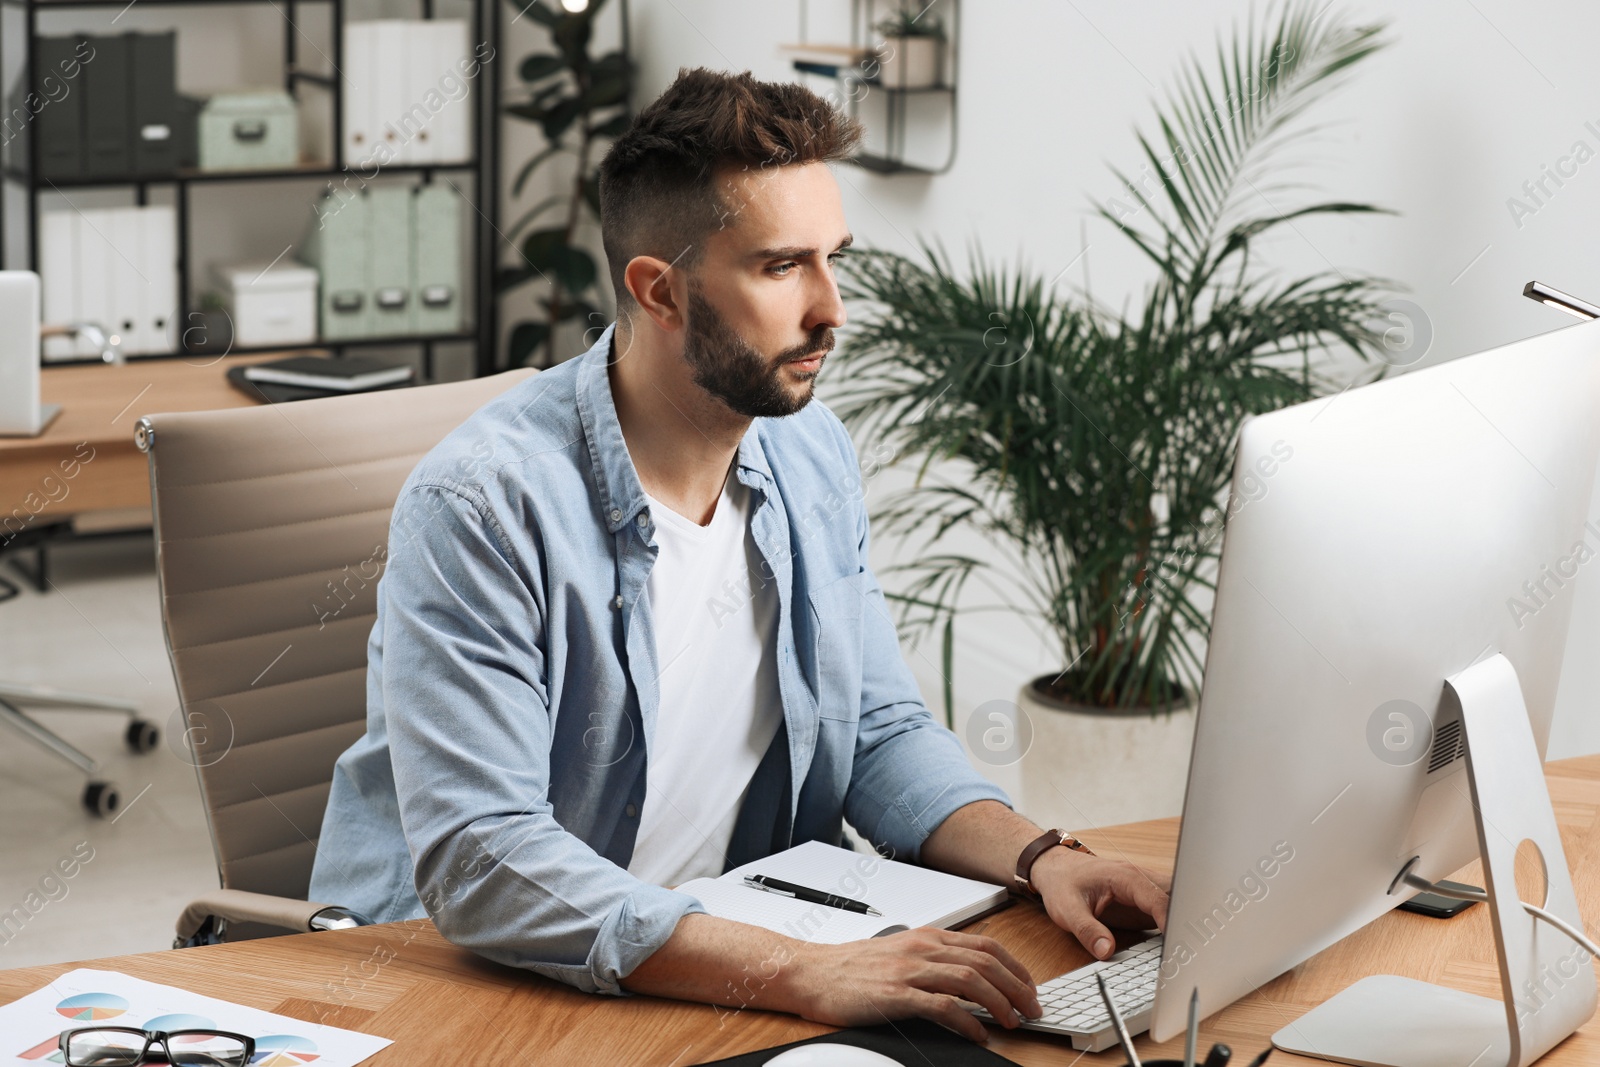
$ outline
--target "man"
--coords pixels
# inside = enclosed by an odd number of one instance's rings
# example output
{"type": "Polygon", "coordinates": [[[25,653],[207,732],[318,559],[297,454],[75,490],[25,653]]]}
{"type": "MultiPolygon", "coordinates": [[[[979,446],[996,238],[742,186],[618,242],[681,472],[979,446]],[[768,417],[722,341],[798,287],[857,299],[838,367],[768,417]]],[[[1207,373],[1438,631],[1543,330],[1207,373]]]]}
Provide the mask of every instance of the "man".
{"type": "MultiPolygon", "coordinates": [[[[830,163],[849,156],[860,127],[804,88],[699,70],[685,71],[613,146],[601,167],[602,230],[619,316],[587,353],[514,388],[479,411],[418,464],[397,501],[370,647],[368,733],[338,760],[310,894],[389,921],[429,915],[452,942],[592,992],[650,994],[787,1011],[841,1026],[918,1014],[982,1041],[986,1030],[955,998],[981,1003],[1008,1026],[1039,1011],[1031,976],[995,940],[928,928],[842,946],[819,946],[709,915],[697,899],[668,888],[815,839],[842,845],[845,819],[887,856],[1010,885],[1021,853],[1043,833],[968,764],[957,738],[932,720],[905,665],[868,558],[868,529],[858,457],[842,425],[811,393],[845,314],[833,271],[850,238],[830,163]]],[[[1114,949],[1105,921],[1164,922],[1165,885],[1128,864],[1051,846],[1031,866],[1031,881],[1052,918],[1102,959],[1114,949]]]]}

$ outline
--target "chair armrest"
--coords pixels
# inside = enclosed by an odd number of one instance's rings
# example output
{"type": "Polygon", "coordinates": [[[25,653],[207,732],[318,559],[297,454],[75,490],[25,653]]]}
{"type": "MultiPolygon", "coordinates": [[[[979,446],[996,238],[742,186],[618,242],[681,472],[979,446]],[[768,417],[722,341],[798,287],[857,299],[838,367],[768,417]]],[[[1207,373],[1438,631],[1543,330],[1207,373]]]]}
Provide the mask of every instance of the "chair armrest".
{"type": "Polygon", "coordinates": [[[177,942],[184,943],[195,937],[210,920],[268,925],[297,932],[305,932],[371,924],[365,917],[338,906],[232,889],[217,889],[197,898],[186,907],[176,923],[177,942]]]}

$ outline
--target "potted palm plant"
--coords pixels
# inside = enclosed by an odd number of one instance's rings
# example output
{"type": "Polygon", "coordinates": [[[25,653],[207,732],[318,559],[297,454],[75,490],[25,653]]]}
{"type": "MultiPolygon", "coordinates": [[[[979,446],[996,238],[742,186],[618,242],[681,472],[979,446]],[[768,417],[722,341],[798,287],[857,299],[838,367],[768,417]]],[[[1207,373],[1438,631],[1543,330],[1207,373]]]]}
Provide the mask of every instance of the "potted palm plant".
{"type": "Polygon", "coordinates": [[[1155,266],[1155,277],[1133,309],[1115,313],[1081,294],[1061,294],[1043,277],[989,264],[975,248],[963,273],[936,247],[923,243],[924,264],[891,252],[866,250],[847,257],[842,289],[862,305],[854,332],[841,338],[838,413],[855,430],[924,460],[918,481],[877,508],[874,530],[914,548],[914,560],[887,570],[908,636],[944,630],[946,720],[953,725],[949,680],[953,623],[969,580],[981,575],[1008,608],[1040,618],[1059,643],[1059,662],[1021,687],[1017,730],[1032,734],[1033,758],[1019,751],[1026,808],[1082,824],[1088,807],[1063,810],[1056,775],[1071,751],[1074,782],[1088,795],[1098,772],[1120,787],[1148,776],[1158,786],[1148,814],[1171,814],[1181,801],[1193,702],[1200,678],[1208,619],[1194,599],[1211,585],[1237,428],[1246,416],[1317,396],[1336,385],[1326,366],[1337,350],[1380,355],[1383,282],[1333,271],[1288,280],[1258,268],[1252,256],[1262,235],[1308,216],[1378,212],[1366,203],[1324,202],[1259,211],[1266,157],[1299,133],[1293,120],[1381,44],[1381,26],[1353,26],[1296,2],[1262,28],[1252,23],[1214,72],[1192,59],[1158,120],[1159,138],[1138,137],[1150,173],[1098,208],[1155,266]],[[933,460],[953,461],[946,479],[927,476],[933,460]],[[1152,753],[1166,753],[1167,768],[1151,765],[1152,753]]]}
{"type": "Polygon", "coordinates": [[[898,89],[924,89],[941,84],[944,32],[938,19],[926,15],[926,9],[903,8],[874,26],[885,41],[878,51],[879,81],[883,86],[898,89]]]}

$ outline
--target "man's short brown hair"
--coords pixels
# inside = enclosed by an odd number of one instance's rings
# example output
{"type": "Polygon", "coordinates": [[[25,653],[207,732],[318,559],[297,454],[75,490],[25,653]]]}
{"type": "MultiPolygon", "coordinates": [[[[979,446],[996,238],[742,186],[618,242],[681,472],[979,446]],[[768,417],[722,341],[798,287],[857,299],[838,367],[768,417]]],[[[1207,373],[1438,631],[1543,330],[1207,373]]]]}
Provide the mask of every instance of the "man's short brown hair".
{"type": "Polygon", "coordinates": [[[623,281],[626,266],[634,256],[651,255],[689,270],[697,263],[707,234],[733,224],[745,196],[756,191],[758,180],[734,180],[735,195],[723,196],[716,187],[718,172],[727,166],[760,173],[762,168],[844,160],[852,154],[862,137],[862,125],[800,84],[757,81],[749,71],[733,74],[701,68],[680,70],[677,78],[658,98],[642,110],[600,163],[599,190],[602,237],[619,313],[637,306],[623,281]]]}

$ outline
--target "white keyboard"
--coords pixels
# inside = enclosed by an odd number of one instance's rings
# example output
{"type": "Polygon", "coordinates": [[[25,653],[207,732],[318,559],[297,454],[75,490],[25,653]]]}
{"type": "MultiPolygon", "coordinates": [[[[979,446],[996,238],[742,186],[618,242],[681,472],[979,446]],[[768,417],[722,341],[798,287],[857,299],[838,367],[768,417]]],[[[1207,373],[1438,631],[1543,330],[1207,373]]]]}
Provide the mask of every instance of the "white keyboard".
{"type": "MultiPolygon", "coordinates": [[[[1112,1047],[1119,1040],[1102,1000],[1095,976],[1101,973],[1131,1037],[1147,1030],[1155,993],[1163,943],[1159,935],[1119,952],[1104,961],[1097,961],[1037,985],[1037,996],[1044,1014],[1036,1021],[1022,1016],[1021,1027],[1069,1036],[1075,1049],[1096,1052],[1112,1047]]],[[[988,1010],[964,1000],[962,1005],[978,1017],[993,1020],[988,1010]]]]}

